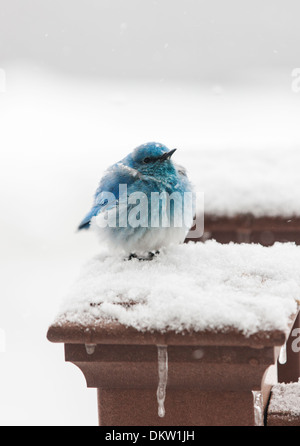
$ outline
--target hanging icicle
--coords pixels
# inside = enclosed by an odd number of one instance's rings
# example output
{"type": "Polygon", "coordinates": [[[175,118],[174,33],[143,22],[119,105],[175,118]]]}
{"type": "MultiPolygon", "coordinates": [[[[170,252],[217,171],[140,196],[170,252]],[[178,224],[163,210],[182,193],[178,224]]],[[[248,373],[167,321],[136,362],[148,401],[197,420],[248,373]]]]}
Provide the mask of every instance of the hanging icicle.
{"type": "Polygon", "coordinates": [[[157,345],[158,353],[158,371],[159,381],[157,391],[158,413],[158,417],[165,417],[165,410],[164,403],[166,395],[166,390],[168,375],[168,359],[167,346],[163,345],[157,345]]]}
{"type": "Polygon", "coordinates": [[[254,425],[257,426],[264,426],[264,421],[263,402],[262,393],[259,389],[258,391],[252,391],[253,396],[254,416],[254,425]]]}

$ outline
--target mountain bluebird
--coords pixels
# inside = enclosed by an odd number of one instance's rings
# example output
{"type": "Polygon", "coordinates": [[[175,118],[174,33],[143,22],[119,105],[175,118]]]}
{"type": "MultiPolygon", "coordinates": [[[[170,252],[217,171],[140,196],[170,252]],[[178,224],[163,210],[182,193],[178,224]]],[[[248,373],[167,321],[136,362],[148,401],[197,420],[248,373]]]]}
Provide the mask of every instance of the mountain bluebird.
{"type": "Polygon", "coordinates": [[[129,258],[136,257],[140,259],[151,259],[160,248],[168,246],[174,243],[182,243],[193,223],[194,203],[192,187],[186,173],[185,169],[175,164],[171,158],[176,149],[170,150],[163,144],[152,142],[137,147],[127,156],[107,169],[102,178],[95,194],[92,208],[79,225],[79,229],[96,228],[100,235],[101,242],[109,241],[112,248],[117,248],[128,254],[129,258]]]}

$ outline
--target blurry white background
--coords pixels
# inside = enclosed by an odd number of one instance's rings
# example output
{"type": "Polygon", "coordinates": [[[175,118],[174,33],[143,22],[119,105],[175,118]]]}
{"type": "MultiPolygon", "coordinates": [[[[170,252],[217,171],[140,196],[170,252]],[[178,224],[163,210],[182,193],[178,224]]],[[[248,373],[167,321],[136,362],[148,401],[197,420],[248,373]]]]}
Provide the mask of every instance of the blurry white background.
{"type": "Polygon", "coordinates": [[[98,252],[99,246],[93,234],[76,232],[77,225],[91,205],[93,194],[103,170],[138,145],[153,140],[178,148],[177,161],[188,168],[196,162],[201,166],[201,151],[206,149],[250,148],[254,150],[280,148],[298,147],[300,143],[299,125],[300,95],[292,86],[294,69],[300,66],[299,42],[300,38],[300,3],[296,0],[205,0],[38,0],[0,0],[0,104],[1,284],[0,333],[5,334],[5,345],[0,354],[0,425],[97,425],[96,390],[87,388],[82,374],[75,366],[64,362],[63,346],[48,343],[46,333],[58,310],[60,302],[75,279],[83,263],[98,252]]]}

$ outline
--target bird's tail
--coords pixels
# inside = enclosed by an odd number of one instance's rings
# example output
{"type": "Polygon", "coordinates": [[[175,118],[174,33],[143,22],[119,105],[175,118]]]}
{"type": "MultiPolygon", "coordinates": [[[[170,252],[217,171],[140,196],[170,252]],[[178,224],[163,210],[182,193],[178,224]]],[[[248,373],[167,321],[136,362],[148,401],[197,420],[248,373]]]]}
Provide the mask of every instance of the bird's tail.
{"type": "Polygon", "coordinates": [[[89,229],[90,225],[91,219],[99,213],[100,207],[101,206],[94,206],[81,222],[78,227],[78,230],[85,229],[89,229]]]}

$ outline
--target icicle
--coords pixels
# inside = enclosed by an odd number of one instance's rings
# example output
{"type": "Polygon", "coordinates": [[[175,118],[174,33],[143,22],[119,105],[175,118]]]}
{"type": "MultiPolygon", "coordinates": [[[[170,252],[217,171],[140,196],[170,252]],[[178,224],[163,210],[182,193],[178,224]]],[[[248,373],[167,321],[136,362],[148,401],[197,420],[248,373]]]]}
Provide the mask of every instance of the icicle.
{"type": "Polygon", "coordinates": [[[285,364],[287,360],[287,348],[286,343],[281,347],[278,360],[280,364],[285,364]]]}
{"type": "Polygon", "coordinates": [[[96,344],[85,344],[86,353],[89,355],[92,355],[94,353],[96,346],[96,344]]]}
{"type": "Polygon", "coordinates": [[[264,422],[263,403],[262,393],[259,389],[259,391],[252,391],[253,396],[254,416],[254,425],[257,426],[264,426],[264,422]]]}
{"type": "Polygon", "coordinates": [[[165,412],[164,403],[166,395],[166,390],[168,375],[168,359],[167,346],[163,345],[157,345],[158,353],[158,371],[159,381],[157,391],[158,413],[158,417],[165,417],[165,412]]]}

